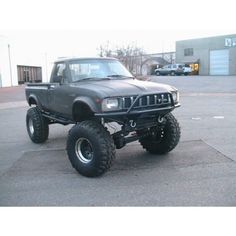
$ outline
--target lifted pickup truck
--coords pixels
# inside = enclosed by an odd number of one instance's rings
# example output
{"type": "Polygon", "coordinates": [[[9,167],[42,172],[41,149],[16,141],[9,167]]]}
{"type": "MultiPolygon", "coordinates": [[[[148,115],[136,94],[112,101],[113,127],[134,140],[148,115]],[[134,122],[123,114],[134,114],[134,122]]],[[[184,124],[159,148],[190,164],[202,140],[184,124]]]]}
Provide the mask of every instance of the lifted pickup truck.
{"type": "Polygon", "coordinates": [[[180,106],[179,101],[179,92],[172,86],[150,82],[140,81],[134,78],[128,71],[117,59],[111,58],[71,58],[69,59],[62,59],[55,62],[50,79],[50,83],[27,84],[26,89],[26,98],[29,105],[34,106],[27,111],[26,122],[28,134],[32,141],[36,143],[43,143],[48,139],[49,129],[49,125],[57,123],[65,125],[74,124],[69,132],[67,142],[67,153],[72,166],[81,174],[89,177],[98,176],[102,174],[111,167],[115,156],[115,148],[119,149],[123,147],[128,143],[139,140],[144,149],[153,154],[163,154],[168,152],[175,148],[179,141],[180,137],[180,128],[178,122],[171,113],[172,110],[180,106]],[[107,127],[115,122],[119,125],[119,130],[112,133],[107,127]]]}

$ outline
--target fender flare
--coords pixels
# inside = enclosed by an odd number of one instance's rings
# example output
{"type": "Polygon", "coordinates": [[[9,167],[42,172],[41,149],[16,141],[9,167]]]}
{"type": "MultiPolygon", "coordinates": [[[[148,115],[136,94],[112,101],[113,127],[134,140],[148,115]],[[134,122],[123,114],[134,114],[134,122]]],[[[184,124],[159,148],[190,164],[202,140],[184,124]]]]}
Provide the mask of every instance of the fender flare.
{"type": "Polygon", "coordinates": [[[40,108],[41,110],[42,106],[38,99],[36,95],[32,94],[30,94],[27,101],[30,107],[33,103],[34,104],[40,108]],[[31,102],[32,99],[33,101],[34,99],[35,103],[31,102]]]}
{"type": "MultiPolygon", "coordinates": [[[[81,106],[86,106],[89,110],[86,111],[89,112],[92,114],[97,113],[98,111],[98,107],[97,109],[98,104],[95,103],[95,101],[88,97],[78,97],[73,101],[72,110],[72,116],[75,120],[75,110],[74,110],[76,105],[79,104],[83,105],[81,106]]],[[[81,112],[83,111],[78,111],[81,112]]],[[[85,115],[84,113],[83,115],[85,115]]]]}

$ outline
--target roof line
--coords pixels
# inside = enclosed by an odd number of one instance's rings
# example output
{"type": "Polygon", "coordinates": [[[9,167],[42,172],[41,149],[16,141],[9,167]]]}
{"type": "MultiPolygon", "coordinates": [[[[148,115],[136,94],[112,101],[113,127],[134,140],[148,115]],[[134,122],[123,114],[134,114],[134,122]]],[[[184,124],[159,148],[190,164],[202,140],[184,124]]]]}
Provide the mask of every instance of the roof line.
{"type": "Polygon", "coordinates": [[[69,61],[84,60],[117,60],[116,58],[108,57],[66,57],[62,58],[63,57],[56,59],[55,62],[62,62],[69,61]]]}
{"type": "Polygon", "coordinates": [[[192,38],[188,39],[178,40],[176,42],[188,41],[193,40],[210,39],[212,38],[225,37],[236,37],[236,34],[229,34],[227,35],[222,35],[210,36],[206,37],[192,38]]]}

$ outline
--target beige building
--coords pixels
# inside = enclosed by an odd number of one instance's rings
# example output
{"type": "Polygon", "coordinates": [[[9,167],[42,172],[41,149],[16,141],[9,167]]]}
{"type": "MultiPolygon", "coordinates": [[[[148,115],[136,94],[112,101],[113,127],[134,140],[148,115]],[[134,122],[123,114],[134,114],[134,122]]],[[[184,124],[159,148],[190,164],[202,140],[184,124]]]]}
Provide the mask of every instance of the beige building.
{"type": "Polygon", "coordinates": [[[176,43],[176,63],[183,63],[190,64],[193,69],[194,69],[196,74],[203,75],[236,75],[236,34],[232,35],[228,35],[212,37],[195,39],[178,41],[176,43]]]}

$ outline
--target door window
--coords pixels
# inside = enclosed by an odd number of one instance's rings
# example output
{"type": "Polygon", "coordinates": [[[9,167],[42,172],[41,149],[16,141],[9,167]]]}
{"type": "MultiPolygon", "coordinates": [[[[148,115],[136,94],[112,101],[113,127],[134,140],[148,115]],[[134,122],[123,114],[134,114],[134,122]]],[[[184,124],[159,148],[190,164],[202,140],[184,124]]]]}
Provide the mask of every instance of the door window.
{"type": "Polygon", "coordinates": [[[63,79],[64,82],[65,80],[65,73],[66,65],[64,63],[61,63],[57,64],[54,72],[53,81],[55,77],[59,77],[60,75],[63,79]]]}
{"type": "Polygon", "coordinates": [[[56,72],[55,75],[58,76],[63,76],[64,74],[65,66],[64,62],[63,64],[57,64],[56,68],[56,72]]]}

